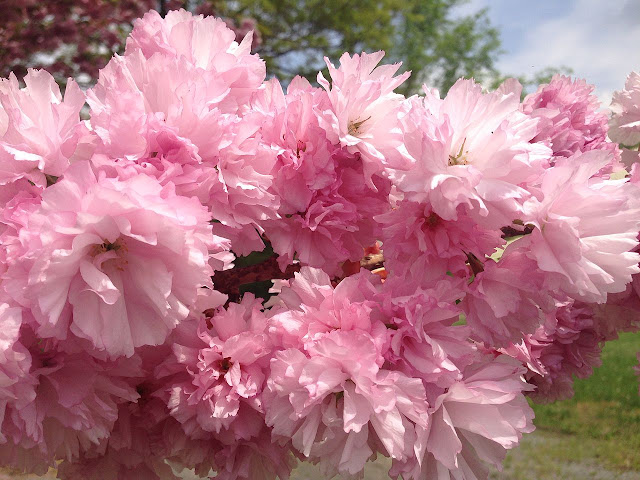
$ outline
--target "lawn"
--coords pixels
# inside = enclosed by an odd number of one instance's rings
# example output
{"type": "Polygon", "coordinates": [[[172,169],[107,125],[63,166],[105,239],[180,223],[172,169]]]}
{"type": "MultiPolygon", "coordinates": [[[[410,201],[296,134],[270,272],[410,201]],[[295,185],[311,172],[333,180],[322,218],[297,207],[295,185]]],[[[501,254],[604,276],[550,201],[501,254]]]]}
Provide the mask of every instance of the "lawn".
{"type": "Polygon", "coordinates": [[[617,340],[606,344],[602,355],[603,365],[588,379],[575,381],[575,398],[552,404],[534,406],[536,415],[535,424],[541,433],[562,437],[562,442],[537,442],[536,449],[529,449],[530,453],[545,461],[589,460],[620,472],[627,470],[640,471],[640,397],[638,393],[638,379],[634,372],[633,368],[637,363],[636,353],[640,350],[640,333],[625,333],[617,340]]]}

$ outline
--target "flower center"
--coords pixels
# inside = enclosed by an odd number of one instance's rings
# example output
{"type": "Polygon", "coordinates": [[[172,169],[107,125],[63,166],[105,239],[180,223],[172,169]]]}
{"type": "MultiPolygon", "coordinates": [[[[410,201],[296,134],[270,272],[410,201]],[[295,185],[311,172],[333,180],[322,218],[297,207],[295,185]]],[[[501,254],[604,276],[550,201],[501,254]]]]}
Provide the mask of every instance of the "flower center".
{"type": "Polygon", "coordinates": [[[425,216],[425,225],[427,228],[439,226],[441,219],[438,215],[433,212],[432,212],[427,216],[425,216]]]}
{"type": "Polygon", "coordinates": [[[354,136],[355,136],[362,132],[360,132],[360,127],[367,121],[372,117],[370,116],[363,120],[359,120],[359,119],[348,123],[348,134],[354,136]]]}
{"type": "Polygon", "coordinates": [[[221,360],[220,359],[219,366],[220,370],[225,373],[229,371],[232,368],[233,364],[230,357],[226,357],[221,360]]]}
{"type": "Polygon", "coordinates": [[[467,165],[469,162],[467,158],[469,151],[464,149],[466,141],[466,137],[463,141],[459,151],[457,155],[453,156],[454,155],[449,155],[449,159],[448,164],[449,166],[458,165],[467,165]]]}
{"type": "Polygon", "coordinates": [[[110,242],[106,239],[104,239],[103,243],[94,245],[92,251],[92,256],[94,256],[111,251],[119,252],[120,251],[126,251],[127,249],[122,239],[118,238],[115,242],[110,242]]]}
{"type": "Polygon", "coordinates": [[[112,258],[106,261],[113,262],[117,270],[123,271],[128,262],[122,255],[128,251],[128,249],[123,239],[119,238],[112,242],[106,239],[103,239],[103,243],[94,245],[90,251],[90,255],[93,257],[104,254],[108,252],[116,252],[116,258],[112,258]]]}

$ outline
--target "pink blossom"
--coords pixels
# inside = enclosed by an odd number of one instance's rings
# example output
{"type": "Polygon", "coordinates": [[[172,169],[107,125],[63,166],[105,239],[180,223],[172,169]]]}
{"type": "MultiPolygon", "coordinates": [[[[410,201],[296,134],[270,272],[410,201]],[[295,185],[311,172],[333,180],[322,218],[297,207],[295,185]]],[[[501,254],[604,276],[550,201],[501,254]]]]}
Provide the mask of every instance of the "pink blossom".
{"type": "Polygon", "coordinates": [[[247,293],[240,304],[231,304],[225,309],[219,307],[211,317],[192,318],[182,323],[172,333],[168,343],[173,351],[155,371],[158,389],[153,395],[167,405],[169,418],[177,423],[180,433],[165,446],[166,452],[154,453],[161,458],[169,458],[175,464],[190,468],[196,465],[196,472],[201,476],[208,476],[211,467],[217,472],[217,477],[229,480],[244,479],[276,480],[276,476],[286,479],[292,467],[289,445],[279,445],[271,442],[271,433],[264,423],[262,391],[271,353],[271,342],[264,332],[266,321],[261,304],[251,295],[247,293]],[[174,448],[175,440],[181,443],[174,448]]]}
{"type": "MultiPolygon", "coordinates": [[[[61,479],[73,480],[79,477],[98,480],[117,480],[132,478],[155,480],[160,478],[179,479],[173,473],[172,466],[178,472],[184,467],[194,469],[197,475],[204,477],[216,466],[214,458],[223,446],[214,439],[198,440],[187,437],[180,423],[170,415],[165,399],[165,388],[181,367],[175,362],[162,362],[172,357],[170,343],[157,347],[143,347],[137,351],[141,354],[134,357],[140,359],[143,375],[132,380],[139,398],[134,402],[119,403],[117,418],[109,436],[81,452],[80,458],[57,464],[57,473],[61,479]],[[177,367],[171,370],[166,366],[177,367]]],[[[194,331],[189,322],[183,322],[172,334],[171,339],[185,343],[185,337],[194,338],[194,331]]]]}
{"type": "Polygon", "coordinates": [[[148,60],[137,50],[125,57],[116,57],[102,70],[97,85],[88,92],[88,102],[91,108],[91,125],[100,140],[98,154],[91,159],[93,164],[113,177],[130,178],[141,173],[154,176],[164,184],[171,180],[182,194],[196,195],[203,201],[207,199],[216,177],[215,160],[227,128],[220,128],[222,124],[229,125],[233,120],[223,116],[219,110],[208,108],[207,99],[217,98],[227,87],[200,72],[189,73],[186,61],[157,56],[148,60]],[[214,160],[211,164],[202,163],[204,157],[214,160]]]}
{"type": "Polygon", "coordinates": [[[528,205],[530,220],[524,219],[538,227],[524,239],[522,248],[528,248],[530,257],[536,260],[539,269],[546,272],[546,281],[551,289],[559,289],[576,298],[591,302],[604,302],[608,293],[622,292],[634,273],[638,273],[638,254],[631,251],[638,245],[637,238],[640,225],[637,187],[626,180],[609,180],[593,176],[610,161],[610,156],[604,152],[592,151],[566,160],[547,170],[542,181],[541,190],[543,196],[541,200],[532,200],[528,205]]]}
{"type": "Polygon", "coordinates": [[[34,394],[27,395],[12,403],[5,413],[2,431],[8,441],[0,447],[0,458],[14,457],[7,463],[19,468],[37,468],[40,459],[40,465],[54,465],[55,459],[77,460],[85,451],[107,439],[118,416],[118,405],[135,401],[138,395],[132,385],[136,377],[141,377],[140,360],[136,357],[110,362],[98,360],[85,353],[65,353],[56,349],[53,343],[28,335],[24,340],[32,359],[32,367],[29,372],[29,381],[34,394]],[[33,465],[19,465],[19,460],[24,454],[33,459],[33,465]]]}
{"type": "Polygon", "coordinates": [[[215,73],[228,86],[229,92],[228,100],[238,105],[243,105],[248,101],[249,97],[262,83],[266,74],[264,61],[256,55],[251,55],[252,32],[248,32],[240,44],[236,43],[236,34],[220,18],[197,16],[183,10],[169,12],[164,19],[156,11],[151,10],[142,18],[136,21],[133,29],[127,40],[125,55],[129,55],[139,49],[147,59],[158,53],[166,57],[186,59],[188,63],[194,67],[215,73]]]}
{"type": "Polygon", "coordinates": [[[340,262],[347,260],[358,261],[362,256],[362,249],[376,240],[376,228],[370,217],[388,209],[389,182],[377,176],[372,179],[374,190],[366,186],[363,167],[358,154],[353,155],[328,140],[326,132],[321,128],[315,111],[326,96],[326,91],[311,87],[306,80],[296,78],[290,85],[285,96],[278,82],[270,81],[254,100],[255,107],[263,111],[269,120],[261,130],[262,141],[268,141],[277,154],[277,160],[273,170],[273,183],[271,189],[281,201],[278,218],[261,224],[273,247],[282,268],[291,263],[295,254],[302,264],[325,269],[328,273],[338,273],[340,262]]]}
{"type": "Polygon", "coordinates": [[[194,438],[208,438],[206,432],[220,433],[222,429],[231,429],[239,439],[245,438],[260,425],[247,423],[247,413],[242,414],[242,408],[249,407],[261,413],[263,409],[261,395],[271,352],[271,342],[265,333],[266,319],[261,311],[261,304],[251,295],[247,293],[240,304],[231,304],[226,310],[222,309],[209,319],[201,321],[198,330],[199,339],[192,339],[192,345],[182,345],[179,339],[173,345],[175,361],[182,365],[187,379],[172,386],[168,405],[172,416],[179,420],[188,435],[194,438]],[[212,327],[207,329],[207,322],[212,327]]]}
{"type": "MultiPolygon", "coordinates": [[[[36,383],[35,378],[30,374],[32,359],[30,353],[20,342],[20,329],[22,325],[22,312],[20,308],[4,303],[0,303],[0,323],[2,327],[0,338],[0,426],[8,412],[11,413],[15,409],[19,411],[24,408],[35,399],[36,393],[35,389],[36,383]]],[[[7,443],[8,428],[0,429],[0,444],[7,443]]]]}
{"type": "Polygon", "coordinates": [[[417,285],[400,277],[392,277],[385,282],[382,291],[384,295],[380,309],[391,337],[390,348],[384,356],[395,368],[409,376],[422,379],[427,389],[427,398],[431,403],[450,386],[462,378],[462,371],[473,359],[475,352],[474,346],[468,340],[470,333],[468,326],[456,325],[460,317],[461,311],[456,302],[462,294],[464,279],[452,279],[447,276],[429,287],[417,285]]]}
{"type": "Polygon", "coordinates": [[[171,466],[165,462],[165,458],[174,456],[185,449],[190,449],[191,460],[195,462],[203,448],[201,444],[194,441],[188,442],[185,437],[181,438],[175,435],[179,428],[177,422],[167,415],[165,405],[159,400],[148,398],[147,387],[141,384],[137,388],[142,395],[137,403],[124,403],[119,406],[118,417],[109,437],[81,454],[80,458],[72,462],[64,461],[57,465],[57,474],[60,479],[69,480],[80,478],[91,480],[118,480],[132,478],[144,480],[157,480],[161,478],[176,480],[180,478],[174,475],[171,466]]]}
{"type": "Polygon", "coordinates": [[[167,154],[176,149],[175,142],[179,141],[184,151],[179,159],[183,164],[215,157],[224,141],[225,128],[212,132],[212,127],[231,122],[236,118],[223,114],[217,106],[227,93],[227,86],[211,72],[189,69],[188,63],[182,58],[155,56],[147,60],[138,49],[124,57],[114,57],[105,68],[101,70],[98,84],[88,92],[88,102],[91,109],[91,125],[104,144],[104,150],[110,157],[137,160],[157,154],[167,154]],[[163,140],[162,134],[170,137],[163,140]]]}
{"type": "Polygon", "coordinates": [[[269,429],[264,428],[257,437],[247,440],[236,440],[232,443],[224,446],[216,455],[217,478],[224,480],[288,480],[291,471],[295,464],[293,456],[288,445],[283,446],[272,441],[269,429]]]}
{"type": "Polygon", "coordinates": [[[610,121],[610,126],[609,135],[612,141],[629,146],[633,146],[640,143],[640,73],[636,72],[631,72],[626,79],[624,90],[614,92],[611,107],[612,117],[610,121]]]}
{"type": "Polygon", "coordinates": [[[371,436],[376,435],[384,453],[400,460],[412,455],[412,445],[415,438],[415,423],[425,425],[426,406],[424,388],[420,380],[408,378],[400,373],[381,369],[375,344],[369,335],[356,331],[341,331],[337,330],[323,335],[306,348],[306,354],[294,348],[277,353],[271,365],[271,375],[268,381],[269,393],[266,398],[267,424],[272,426],[275,437],[291,438],[294,447],[306,456],[321,461],[327,474],[332,475],[338,472],[353,474],[360,472],[376,446],[371,436]],[[340,452],[350,452],[348,456],[340,452]]]}
{"type": "Polygon", "coordinates": [[[382,368],[385,362],[384,353],[388,350],[387,329],[376,312],[374,275],[363,272],[345,279],[334,289],[331,285],[328,276],[319,270],[304,267],[288,287],[283,287],[276,305],[276,314],[270,320],[270,332],[281,334],[282,344],[288,349],[275,353],[265,394],[266,422],[272,427],[275,438],[291,439],[293,446],[305,456],[320,462],[324,473],[331,476],[337,473],[355,474],[361,471],[367,459],[376,451],[397,458],[411,457],[416,423],[425,426],[426,402],[424,387],[421,381],[398,372],[382,368]]]}
{"type": "Polygon", "coordinates": [[[396,166],[405,163],[399,149],[402,143],[401,131],[399,129],[399,118],[404,97],[392,92],[408,78],[410,71],[394,77],[401,64],[377,66],[385,53],[381,51],[373,54],[350,55],[346,53],[340,57],[340,67],[337,68],[325,57],[331,79],[331,84],[319,72],[317,81],[327,92],[327,103],[319,108],[321,125],[326,131],[330,141],[346,147],[350,153],[360,153],[364,166],[364,173],[368,181],[373,173],[380,173],[385,166],[390,165],[396,166]]]}
{"type": "Polygon", "coordinates": [[[277,159],[273,167],[273,180],[272,189],[281,199],[279,213],[284,216],[304,211],[312,200],[313,193],[329,187],[336,181],[336,169],[339,165],[335,153],[340,151],[340,147],[332,144],[327,138],[327,134],[320,126],[316,111],[326,94],[324,90],[314,87],[305,79],[296,76],[290,84],[285,95],[279,82],[275,79],[266,82],[263,88],[255,94],[252,100],[252,109],[264,116],[260,130],[261,140],[270,146],[276,153],[277,159]]]}
{"type": "MultiPolygon", "coordinates": [[[[217,177],[209,193],[209,199],[205,201],[215,219],[226,225],[236,228],[255,229],[262,233],[261,223],[276,217],[280,199],[269,190],[273,180],[271,172],[275,162],[275,156],[272,151],[264,146],[256,135],[257,126],[250,122],[240,124],[234,143],[221,153],[217,166],[217,177]]],[[[245,231],[242,235],[248,235],[245,231]]]]}
{"type": "Polygon", "coordinates": [[[97,350],[104,350],[111,356],[132,355],[136,346],[161,344],[172,329],[188,315],[201,287],[211,285],[208,249],[225,250],[225,245],[213,245],[207,212],[196,200],[177,196],[170,184],[163,188],[153,178],[142,175],[123,182],[94,176],[86,162],[67,172],[64,179],[44,192],[42,206],[21,235],[29,245],[29,252],[12,263],[5,276],[15,297],[31,308],[38,326],[39,335],[64,339],[69,331],[78,337],[90,340],[97,350]]]}
{"type": "Polygon", "coordinates": [[[504,242],[499,231],[484,230],[466,215],[461,213],[456,221],[447,221],[438,216],[428,205],[406,201],[398,203],[392,211],[375,217],[375,220],[381,224],[382,232],[381,239],[383,243],[385,262],[385,268],[398,275],[403,275],[407,268],[415,262],[419,257],[447,259],[448,270],[454,272],[467,269],[465,265],[470,255],[482,260],[504,242]]]}
{"type": "Polygon", "coordinates": [[[585,378],[591,375],[594,368],[601,365],[600,355],[604,338],[599,333],[597,324],[594,318],[593,309],[586,305],[572,302],[557,305],[556,310],[547,314],[544,324],[534,333],[525,337],[522,342],[506,349],[506,353],[522,361],[529,370],[526,375],[527,381],[536,386],[536,390],[528,394],[537,402],[550,402],[572,397],[574,377],[585,378]]]}
{"type": "Polygon", "coordinates": [[[403,120],[404,144],[414,163],[407,169],[391,169],[389,173],[400,191],[404,193],[406,200],[428,204],[435,214],[446,220],[456,220],[460,205],[484,228],[500,228],[518,217],[523,202],[530,194],[519,185],[537,180],[552,152],[545,145],[529,143],[537,132],[537,121],[520,112],[519,91],[503,89],[490,93],[482,93],[481,86],[470,80],[460,79],[441,101],[436,92],[428,91],[424,101],[412,100],[410,110],[403,120]]]}
{"type": "Polygon", "coordinates": [[[215,72],[191,68],[185,59],[155,55],[147,60],[138,49],[130,54],[115,58],[102,70],[98,83],[88,94],[88,102],[92,110],[91,124],[102,143],[92,160],[95,166],[113,176],[129,178],[140,173],[154,176],[164,184],[172,181],[180,194],[197,197],[209,207],[217,220],[236,227],[274,217],[278,202],[276,197],[267,191],[272,181],[271,172],[276,155],[256,138],[262,116],[255,116],[242,119],[234,113],[238,109],[225,110],[224,100],[228,94],[228,87],[215,72]]]}
{"type": "Polygon", "coordinates": [[[371,335],[380,355],[387,346],[387,334],[385,326],[377,319],[370,317],[376,305],[375,298],[378,292],[376,286],[380,284],[380,279],[366,270],[343,280],[334,288],[329,277],[323,270],[303,267],[290,282],[289,286],[283,286],[281,292],[274,301],[276,307],[272,308],[269,329],[272,335],[281,338],[277,341],[285,347],[297,347],[308,342],[312,342],[317,337],[337,329],[341,331],[362,330],[371,335]]]}
{"type": "Polygon", "coordinates": [[[3,167],[0,176],[0,185],[4,185],[24,177],[43,188],[66,170],[70,162],[76,157],[82,157],[81,139],[88,129],[80,122],[79,113],[85,101],[85,96],[74,81],[69,78],[64,97],[52,76],[47,71],[31,69],[24,79],[26,87],[21,89],[15,76],[11,75],[9,79],[0,79],[0,161],[3,167]]]}
{"type": "Polygon", "coordinates": [[[607,140],[608,119],[605,113],[600,110],[600,103],[593,93],[594,87],[583,80],[573,80],[569,77],[559,75],[555,75],[549,84],[541,85],[536,92],[527,96],[523,102],[523,111],[540,121],[539,126],[539,132],[532,141],[549,143],[553,151],[554,157],[570,157],[575,154],[592,150],[603,150],[613,152],[617,150],[617,146],[607,140]]]}
{"type": "Polygon", "coordinates": [[[320,268],[332,274],[338,273],[339,264],[345,260],[358,261],[363,255],[363,249],[376,241],[377,227],[370,219],[375,215],[386,211],[388,207],[386,199],[389,189],[389,183],[376,175],[372,181],[378,187],[374,191],[365,185],[362,170],[352,158],[343,158],[334,182],[328,187],[314,192],[309,204],[304,210],[264,224],[265,231],[279,256],[279,260],[282,268],[292,262],[295,253],[302,264],[320,268]]]}
{"type": "Polygon", "coordinates": [[[391,475],[401,474],[408,479],[433,480],[467,478],[487,478],[489,464],[500,467],[507,450],[516,447],[523,434],[533,431],[533,413],[521,392],[532,389],[522,379],[524,369],[511,359],[503,355],[493,359],[485,359],[465,369],[464,378],[450,387],[447,392],[441,395],[431,410],[429,427],[422,433],[416,446],[417,459],[407,462],[394,462],[391,475]]]}
{"type": "Polygon", "coordinates": [[[521,252],[508,248],[497,262],[490,259],[483,264],[482,271],[478,272],[468,287],[467,292],[461,306],[465,313],[467,323],[478,338],[490,345],[503,345],[521,340],[526,333],[533,333],[543,320],[542,306],[549,308],[550,299],[544,293],[544,276],[537,268],[536,263],[521,252]]]}
{"type": "Polygon", "coordinates": [[[9,261],[20,256],[25,253],[25,248],[19,238],[19,230],[28,224],[30,216],[39,208],[40,203],[41,187],[31,183],[24,177],[5,186],[0,189],[0,275],[6,271],[9,261]]]}
{"type": "Polygon", "coordinates": [[[640,274],[635,274],[632,278],[632,282],[626,286],[625,291],[615,294],[609,294],[605,304],[591,305],[593,310],[598,331],[603,341],[609,341],[617,338],[618,332],[623,331],[635,331],[640,329],[640,274]]]}

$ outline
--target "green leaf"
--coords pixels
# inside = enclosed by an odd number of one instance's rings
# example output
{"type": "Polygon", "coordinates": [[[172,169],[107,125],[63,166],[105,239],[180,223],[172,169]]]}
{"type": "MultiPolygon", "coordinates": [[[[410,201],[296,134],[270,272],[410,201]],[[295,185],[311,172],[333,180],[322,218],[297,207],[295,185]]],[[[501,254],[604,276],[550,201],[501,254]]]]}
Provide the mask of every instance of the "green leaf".
{"type": "Polygon", "coordinates": [[[234,262],[235,268],[240,268],[258,264],[262,263],[271,257],[273,257],[275,254],[272,247],[270,243],[267,243],[265,249],[261,251],[255,251],[246,256],[238,256],[234,262]]]}
{"type": "Polygon", "coordinates": [[[248,292],[253,293],[256,297],[264,299],[265,301],[269,299],[271,295],[269,291],[273,284],[272,280],[267,280],[263,281],[255,282],[242,285],[239,288],[241,296],[248,292]]]}

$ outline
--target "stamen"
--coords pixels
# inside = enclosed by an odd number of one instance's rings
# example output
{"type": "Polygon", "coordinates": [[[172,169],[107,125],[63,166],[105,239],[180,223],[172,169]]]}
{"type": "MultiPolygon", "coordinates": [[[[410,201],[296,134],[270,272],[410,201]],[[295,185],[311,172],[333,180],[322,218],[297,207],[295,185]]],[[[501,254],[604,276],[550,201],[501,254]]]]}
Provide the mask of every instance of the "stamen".
{"type": "Polygon", "coordinates": [[[348,126],[348,134],[354,136],[355,136],[360,133],[360,128],[364,123],[370,119],[371,119],[371,115],[369,117],[363,120],[359,121],[350,122],[348,126]]]}
{"type": "Polygon", "coordinates": [[[128,252],[128,248],[122,239],[118,238],[115,242],[110,242],[106,239],[103,239],[103,243],[94,245],[93,246],[89,254],[94,257],[107,252],[112,251],[118,253],[118,258],[112,260],[116,260],[115,266],[118,270],[123,271],[128,262],[123,256],[124,253],[128,252]]]}
{"type": "Polygon", "coordinates": [[[431,212],[426,218],[426,225],[430,227],[433,227],[439,224],[440,220],[441,220],[439,216],[433,212],[431,212]]]}
{"type": "Polygon", "coordinates": [[[230,357],[226,357],[221,360],[220,361],[220,370],[221,370],[226,373],[227,372],[232,368],[233,364],[230,357]]]}
{"type": "Polygon", "coordinates": [[[469,152],[464,150],[465,145],[466,141],[466,137],[463,142],[457,155],[455,156],[449,155],[449,163],[448,161],[449,166],[458,165],[467,165],[469,160],[465,157],[469,152]]]}

